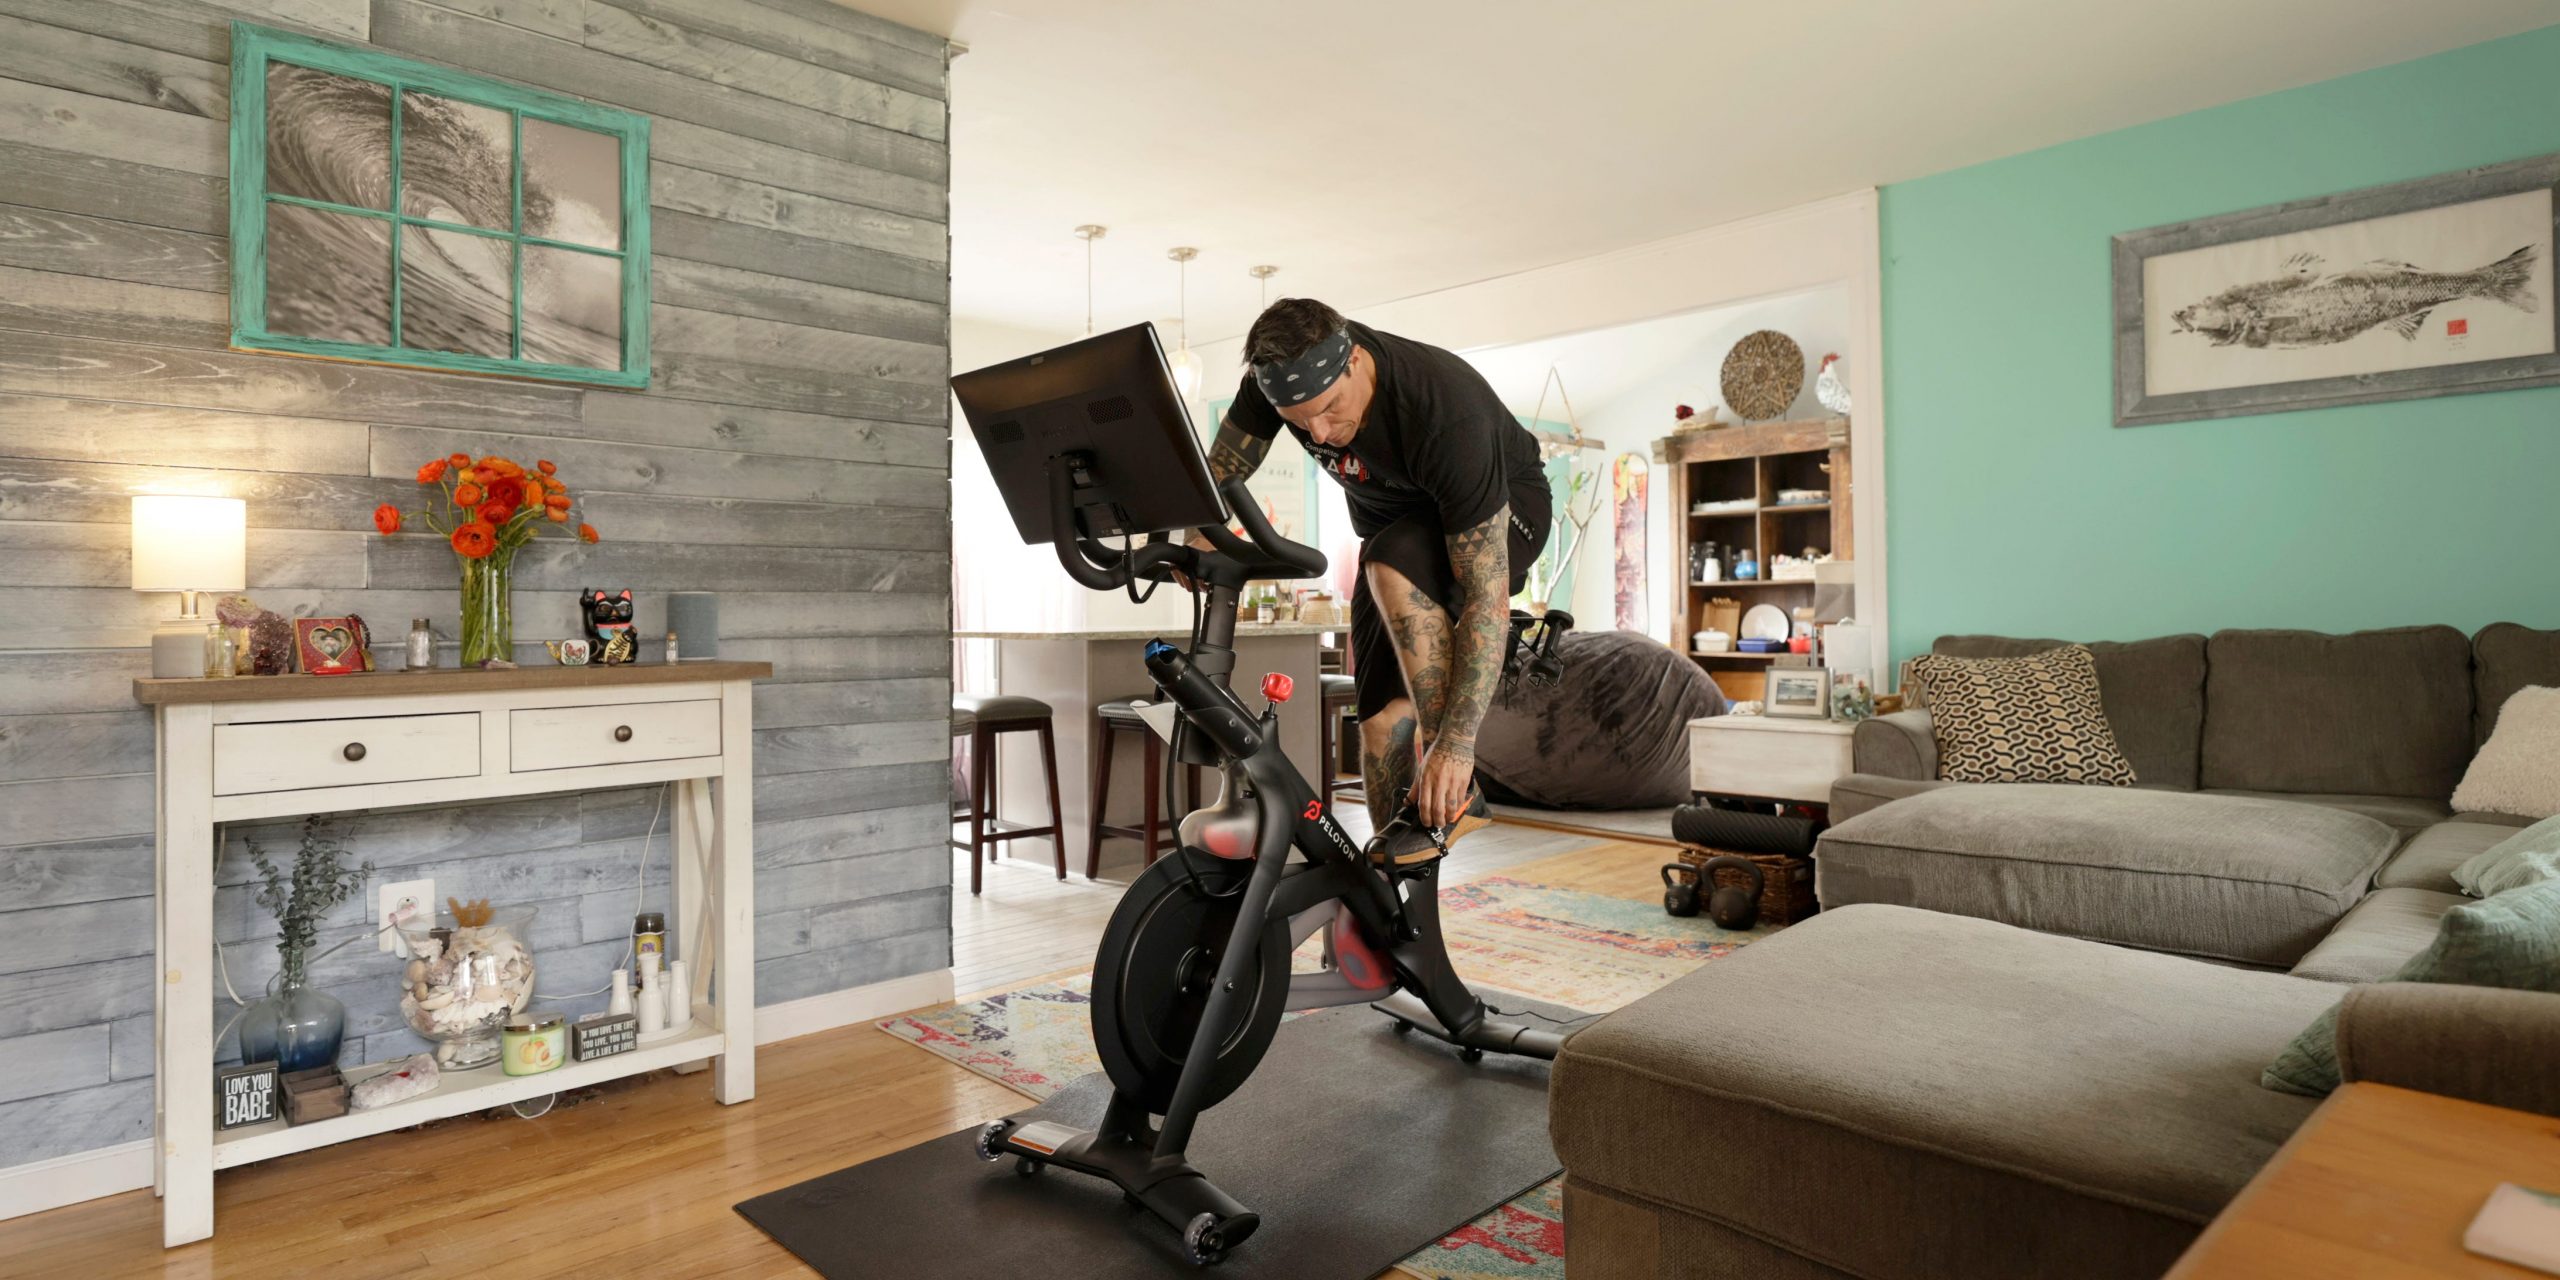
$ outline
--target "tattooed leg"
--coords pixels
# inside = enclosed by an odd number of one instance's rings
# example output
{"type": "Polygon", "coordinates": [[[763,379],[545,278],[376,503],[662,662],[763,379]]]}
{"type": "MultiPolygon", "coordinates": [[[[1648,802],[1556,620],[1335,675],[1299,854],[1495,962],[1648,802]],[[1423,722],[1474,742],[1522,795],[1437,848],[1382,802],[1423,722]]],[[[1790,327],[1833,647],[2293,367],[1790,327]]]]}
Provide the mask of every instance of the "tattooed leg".
{"type": "Polygon", "coordinates": [[[1377,714],[1361,722],[1362,768],[1368,809],[1374,830],[1385,827],[1411,784],[1416,761],[1414,746],[1416,723],[1413,701],[1400,698],[1390,703],[1377,714]]]}

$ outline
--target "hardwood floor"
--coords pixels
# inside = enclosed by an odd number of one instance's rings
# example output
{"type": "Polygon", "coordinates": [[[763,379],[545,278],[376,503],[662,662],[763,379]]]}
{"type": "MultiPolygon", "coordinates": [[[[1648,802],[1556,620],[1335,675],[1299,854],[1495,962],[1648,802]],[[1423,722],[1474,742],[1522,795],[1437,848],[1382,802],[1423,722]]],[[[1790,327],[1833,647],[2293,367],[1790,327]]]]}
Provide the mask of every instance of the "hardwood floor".
{"type": "MultiPolygon", "coordinates": [[[[875,1031],[865,1023],[762,1047],[757,1100],[734,1108],[711,1104],[709,1076],[660,1073],[608,1086],[537,1119],[466,1117],[225,1172],[216,1181],[218,1228],[215,1238],[166,1252],[160,1248],[158,1202],[146,1189],[0,1223],[0,1277],[186,1277],[310,1275],[351,1278],[454,1274],[776,1277],[812,1274],[730,1208],[735,1202],[1023,1108],[1022,1096],[875,1031]]],[[[1117,887],[1006,868],[990,876],[984,901],[954,911],[959,952],[982,984],[959,980],[964,993],[1084,970],[1117,887]],[[1024,944],[1038,919],[1058,936],[1043,947],[1024,944]]],[[[1452,855],[1451,880],[1501,872],[1617,896],[1651,896],[1659,851],[1500,825],[1475,834],[1452,855]]]]}

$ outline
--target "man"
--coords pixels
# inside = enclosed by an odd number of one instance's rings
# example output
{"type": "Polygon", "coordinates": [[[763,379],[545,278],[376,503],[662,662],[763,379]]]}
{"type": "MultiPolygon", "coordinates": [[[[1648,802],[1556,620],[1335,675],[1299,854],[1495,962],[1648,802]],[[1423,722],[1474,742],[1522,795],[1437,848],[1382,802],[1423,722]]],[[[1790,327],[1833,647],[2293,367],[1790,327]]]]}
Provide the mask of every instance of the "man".
{"type": "Polygon", "coordinates": [[[1344,491],[1360,546],[1361,571],[1352,599],[1351,641],[1368,805],[1377,830],[1371,856],[1405,864],[1437,857],[1442,843],[1489,821],[1474,775],[1476,736],[1504,671],[1510,604],[1550,533],[1550,496],[1538,444],[1473,368],[1448,351],[1351,323],[1320,301],[1286,298],[1263,311],[1245,338],[1248,369],[1212,443],[1208,464],[1219,482],[1253,473],[1284,426],[1344,491]]]}

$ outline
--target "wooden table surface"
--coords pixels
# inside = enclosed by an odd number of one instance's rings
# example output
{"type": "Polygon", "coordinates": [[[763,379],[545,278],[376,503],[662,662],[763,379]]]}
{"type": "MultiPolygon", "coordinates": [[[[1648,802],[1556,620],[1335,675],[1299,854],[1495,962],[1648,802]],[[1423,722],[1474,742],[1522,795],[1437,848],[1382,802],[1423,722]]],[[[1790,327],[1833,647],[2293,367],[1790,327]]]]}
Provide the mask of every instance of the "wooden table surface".
{"type": "Polygon", "coordinates": [[[2253,1280],[2285,1276],[2321,1277],[2325,1280],[2375,1280],[2426,1277],[2526,1280],[2543,1274],[2466,1252],[2462,1234],[2499,1182],[2511,1182],[2546,1190],[2560,1189],[2560,1120],[2376,1084],[2348,1084],[2327,1101],[2211,1225],[2169,1274],[2169,1280],[2253,1280]]]}

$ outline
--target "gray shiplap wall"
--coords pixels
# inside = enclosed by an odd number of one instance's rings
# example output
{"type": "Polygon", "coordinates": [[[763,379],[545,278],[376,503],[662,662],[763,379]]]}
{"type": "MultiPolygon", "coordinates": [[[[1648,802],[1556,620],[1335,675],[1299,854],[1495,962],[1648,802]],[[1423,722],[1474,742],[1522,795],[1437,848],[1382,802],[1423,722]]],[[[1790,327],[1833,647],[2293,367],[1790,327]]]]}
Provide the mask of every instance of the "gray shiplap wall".
{"type": "MultiPolygon", "coordinates": [[[[127,590],[126,495],[149,483],[202,482],[249,500],[251,594],[284,612],[362,612],[391,643],[421,614],[452,641],[454,564],[438,541],[369,533],[377,501],[414,501],[417,464],[455,449],[556,459],[608,538],[600,547],[539,543],[519,566],[518,640],[574,634],[577,586],[634,587],[644,633],[661,632],[665,591],[720,590],[726,655],[773,660],[779,675],[757,692],[759,997],[775,1003],[939,968],[950,961],[945,835],[949,614],[946,50],[942,40],[813,0],[0,0],[0,1167],[148,1136],[151,1068],[152,739],[130,693],[152,622],[175,603],[127,590]],[[654,385],[645,393],[609,392],[227,352],[225,213],[228,21],[243,16],[599,101],[653,117],[654,385]]],[[[356,842],[387,875],[433,875],[440,893],[539,904],[535,944],[549,991],[598,987],[627,934],[656,793],[640,790],[363,816],[356,842]]],[[[394,1007],[389,959],[360,941],[314,972],[350,1009],[349,1061],[381,1060],[414,1047],[394,1007]]],[[[253,998],[276,965],[241,841],[252,834],[290,854],[291,825],[231,834],[218,874],[218,923],[236,988],[253,998]]],[[[668,872],[664,830],[650,846],[647,901],[663,908],[668,872]]],[[[360,903],[324,930],[323,946],[363,931],[360,903]]]]}

